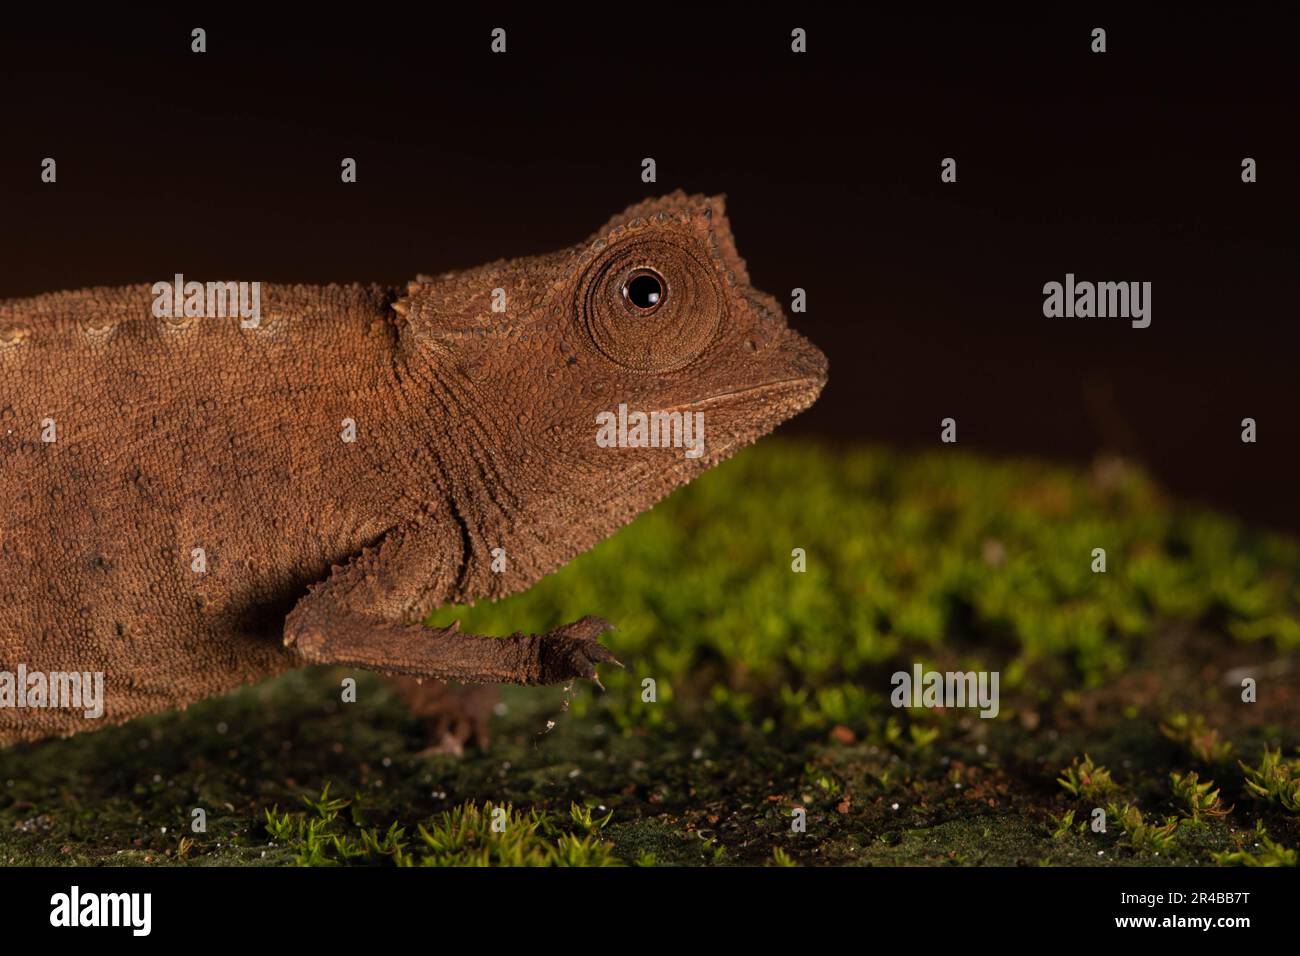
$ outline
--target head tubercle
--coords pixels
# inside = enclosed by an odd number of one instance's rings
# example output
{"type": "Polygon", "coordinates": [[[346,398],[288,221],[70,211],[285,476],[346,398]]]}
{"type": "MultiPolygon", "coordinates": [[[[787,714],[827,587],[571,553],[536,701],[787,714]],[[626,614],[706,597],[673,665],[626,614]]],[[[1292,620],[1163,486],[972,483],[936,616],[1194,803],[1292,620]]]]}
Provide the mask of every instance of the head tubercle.
{"type": "Polygon", "coordinates": [[[716,259],[721,270],[732,274],[733,281],[749,282],[744,262],[737,253],[725,207],[725,195],[706,196],[678,190],[670,194],[636,203],[610,219],[588,239],[590,254],[596,255],[608,244],[639,233],[672,230],[695,236],[716,259]]]}
{"type": "Polygon", "coordinates": [[[448,344],[514,334],[540,304],[573,288],[587,267],[613,245],[654,238],[690,245],[713,263],[720,281],[728,286],[747,285],[749,280],[744,260],[738,255],[725,208],[725,195],[690,194],[680,190],[638,202],[613,216],[579,244],[553,253],[517,259],[503,259],[477,267],[433,276],[419,275],[392,304],[400,325],[408,326],[421,337],[448,344]]]}

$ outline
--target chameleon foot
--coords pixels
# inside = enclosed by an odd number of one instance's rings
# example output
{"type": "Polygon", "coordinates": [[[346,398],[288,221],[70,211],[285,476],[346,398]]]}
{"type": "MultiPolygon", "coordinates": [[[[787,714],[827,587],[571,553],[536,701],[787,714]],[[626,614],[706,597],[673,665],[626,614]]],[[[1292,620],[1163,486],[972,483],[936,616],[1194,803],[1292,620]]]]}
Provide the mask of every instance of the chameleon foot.
{"type": "Polygon", "coordinates": [[[396,693],[409,707],[413,717],[420,721],[428,745],[420,755],[447,754],[461,756],[469,744],[485,751],[489,743],[489,720],[499,696],[497,687],[489,685],[460,685],[434,681],[424,681],[409,677],[394,677],[389,679],[396,693]]]}
{"type": "Polygon", "coordinates": [[[612,625],[599,617],[585,616],[579,620],[538,636],[537,652],[540,665],[540,684],[560,683],[578,677],[593,679],[602,688],[595,666],[600,663],[612,663],[620,667],[624,666],[597,640],[601,634],[614,629],[612,625]]]}

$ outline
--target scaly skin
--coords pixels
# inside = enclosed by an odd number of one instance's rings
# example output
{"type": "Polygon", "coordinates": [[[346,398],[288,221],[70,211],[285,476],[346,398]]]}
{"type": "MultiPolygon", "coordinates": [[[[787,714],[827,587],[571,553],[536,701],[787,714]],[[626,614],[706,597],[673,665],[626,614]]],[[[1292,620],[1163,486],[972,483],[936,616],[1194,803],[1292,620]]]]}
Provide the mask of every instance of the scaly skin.
{"type": "Polygon", "coordinates": [[[432,608],[518,592],[596,543],[674,489],[812,403],[826,380],[824,356],[788,327],[775,300],[750,288],[719,200],[677,194],[631,207],[579,246],[551,255],[507,261],[411,283],[408,288],[263,285],[261,327],[243,329],[236,318],[156,319],[150,285],[80,290],[0,303],[0,671],[104,671],[105,716],[93,721],[77,710],[0,708],[0,744],[97,728],[213,695],[306,663],[344,663],[413,677],[481,682],[547,683],[594,675],[596,663],[613,659],[597,640],[605,623],[591,617],[543,635],[488,638],[418,625],[432,608]],[[597,447],[596,414],[622,402],[633,409],[705,411],[706,453],[688,460],[679,449],[597,447]],[[613,291],[632,266],[654,267],[667,278],[667,295],[655,316],[632,315],[613,291]],[[191,570],[193,548],[206,552],[206,573],[191,570]],[[507,570],[493,571],[491,550],[505,548],[507,570]],[[505,290],[506,312],[492,312],[492,289],[505,290]],[[356,442],[341,441],[344,419],[356,421],[356,442]],[[54,419],[58,441],[41,441],[45,419],[54,419]]]}

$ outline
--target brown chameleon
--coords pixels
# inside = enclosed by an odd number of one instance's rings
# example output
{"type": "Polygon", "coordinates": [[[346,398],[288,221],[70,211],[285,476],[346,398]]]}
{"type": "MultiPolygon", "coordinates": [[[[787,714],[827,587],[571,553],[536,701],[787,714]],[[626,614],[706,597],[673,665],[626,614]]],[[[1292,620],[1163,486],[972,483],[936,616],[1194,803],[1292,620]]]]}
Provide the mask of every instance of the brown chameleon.
{"type": "Polygon", "coordinates": [[[263,285],[255,323],[158,309],[159,285],[90,288],[0,303],[0,745],[91,729],[196,701],[304,664],[344,665],[390,674],[435,738],[485,741],[482,692],[440,684],[548,684],[595,676],[595,665],[615,659],[597,639],[610,625],[590,616],[545,633],[492,637],[421,625],[431,610],[521,591],[583,552],[672,491],[814,402],[826,380],[825,356],[787,325],[777,301],[751,287],[719,199],[676,194],[632,206],[579,245],[553,254],[497,262],[410,283],[408,287],[263,285]],[[657,448],[596,442],[599,419],[620,407],[654,413],[666,439],[657,448]],[[67,676],[55,701],[55,674],[103,675],[102,716],[69,706],[67,676]],[[701,419],[707,429],[694,453],[668,443],[669,421],[701,419]]]}

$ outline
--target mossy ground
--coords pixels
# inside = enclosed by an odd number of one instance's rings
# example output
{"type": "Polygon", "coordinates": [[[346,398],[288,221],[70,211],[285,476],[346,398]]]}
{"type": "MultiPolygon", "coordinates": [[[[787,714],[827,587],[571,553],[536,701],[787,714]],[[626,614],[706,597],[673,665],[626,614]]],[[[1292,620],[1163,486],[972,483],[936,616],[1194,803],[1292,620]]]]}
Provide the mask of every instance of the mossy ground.
{"type": "Polygon", "coordinates": [[[419,729],[381,679],[334,668],[303,671],[189,709],[86,735],[0,751],[0,863],[278,865],[299,863],[762,864],[1130,864],[1293,863],[1300,841],[1300,544],[1285,537],[1250,532],[1223,516],[1170,505],[1138,470],[1112,461],[1084,473],[1028,461],[992,461],[954,453],[915,456],[767,441],[705,476],[529,592],[495,605],[443,610],[432,619],[482,633],[540,630],[595,612],[619,626],[605,641],[629,668],[602,673],[609,690],[544,688],[505,688],[489,752],[424,757],[419,729]],[[1001,715],[984,721],[971,711],[897,710],[889,705],[890,675],[918,663],[936,670],[992,669],[1001,673],[1001,715]],[[1258,680],[1258,702],[1242,702],[1237,667],[1258,680]],[[358,703],[340,703],[340,681],[358,676],[358,703]],[[1107,833],[1088,829],[1094,807],[1107,809],[1107,833]],[[805,549],[808,570],[792,572],[792,549],[805,549]],[[1106,549],[1106,573],[1093,573],[1093,548],[1106,549]],[[193,809],[206,811],[206,833],[190,830],[193,809]],[[791,832],[794,809],[806,810],[806,833],[791,832]],[[507,809],[505,834],[491,828],[495,808],[507,809]],[[643,700],[645,679],[655,681],[655,701],[643,700]]]}

